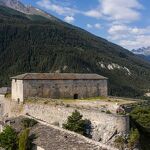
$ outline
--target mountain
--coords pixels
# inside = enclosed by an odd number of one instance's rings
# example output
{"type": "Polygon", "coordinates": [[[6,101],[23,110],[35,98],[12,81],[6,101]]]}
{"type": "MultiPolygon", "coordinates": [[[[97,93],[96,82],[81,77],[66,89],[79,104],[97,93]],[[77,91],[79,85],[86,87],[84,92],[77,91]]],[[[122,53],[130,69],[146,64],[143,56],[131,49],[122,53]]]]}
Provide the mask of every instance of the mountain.
{"type": "Polygon", "coordinates": [[[39,15],[45,17],[49,19],[55,20],[56,18],[49,14],[41,10],[30,5],[25,5],[18,0],[0,0],[0,5],[3,6],[10,8],[11,8],[18,11],[28,15],[39,15]]]}
{"type": "Polygon", "coordinates": [[[150,46],[148,47],[144,47],[137,49],[133,49],[132,51],[133,53],[147,56],[150,56],[150,46]]]}
{"type": "Polygon", "coordinates": [[[71,25],[57,19],[48,19],[40,15],[36,14],[31,14],[23,13],[19,11],[12,9],[3,5],[4,6],[0,6],[0,86],[10,85],[10,77],[19,74],[27,72],[68,72],[91,73],[95,73],[100,74],[109,78],[109,94],[113,95],[131,97],[139,97],[143,95],[150,87],[150,63],[149,63],[138,57],[131,52],[125,49],[102,38],[96,36],[80,28],[71,25]]]}
{"type": "Polygon", "coordinates": [[[144,59],[148,61],[150,61],[150,46],[148,47],[144,47],[137,49],[133,49],[132,52],[137,55],[138,55],[144,59]]]}

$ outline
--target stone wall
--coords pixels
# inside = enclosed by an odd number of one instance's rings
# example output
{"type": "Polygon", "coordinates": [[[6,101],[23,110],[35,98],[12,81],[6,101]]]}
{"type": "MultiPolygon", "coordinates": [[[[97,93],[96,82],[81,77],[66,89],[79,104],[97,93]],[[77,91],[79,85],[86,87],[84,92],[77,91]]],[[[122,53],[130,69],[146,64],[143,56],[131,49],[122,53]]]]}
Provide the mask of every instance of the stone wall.
{"type": "MultiPolygon", "coordinates": [[[[19,104],[16,102],[9,100],[4,100],[1,104],[0,110],[3,111],[0,113],[7,118],[7,116],[10,117],[16,117],[20,115],[23,115],[28,114],[31,116],[51,124],[56,125],[62,126],[62,124],[66,122],[68,116],[70,116],[73,111],[77,108],[57,105],[56,106],[52,105],[41,104],[35,103],[31,103],[19,104]]],[[[83,115],[83,118],[88,119],[91,121],[92,126],[92,130],[91,135],[92,135],[92,139],[96,141],[100,141],[105,144],[108,143],[108,144],[113,143],[113,141],[116,135],[127,135],[129,132],[129,116],[121,116],[110,114],[103,113],[98,110],[88,109],[79,108],[78,107],[78,111],[83,115]]]]}
{"type": "MultiPolygon", "coordinates": [[[[119,134],[123,135],[128,133],[129,131],[129,117],[127,116],[121,116],[110,114],[103,113],[99,111],[93,110],[81,109],[77,110],[82,114],[85,119],[89,119],[91,121],[92,125],[92,139],[97,140],[95,141],[100,141],[104,143],[109,142],[114,135],[119,134]]],[[[26,114],[26,113],[38,119],[40,119],[47,122],[51,124],[58,124],[58,122],[61,127],[62,125],[62,124],[66,122],[67,118],[75,109],[76,108],[61,106],[46,105],[34,104],[25,104],[24,107],[24,114],[26,114]]]]}
{"type": "Polygon", "coordinates": [[[12,98],[11,96],[12,100],[16,101],[20,101],[23,102],[23,97],[24,99],[23,92],[23,81],[21,80],[17,80],[13,79],[12,82],[12,87],[11,88],[12,92],[11,90],[12,98]]]}
{"type": "Polygon", "coordinates": [[[24,105],[22,104],[18,104],[18,102],[10,100],[9,98],[4,98],[2,99],[1,97],[0,102],[0,118],[2,118],[2,117],[6,119],[8,117],[16,117],[20,115],[20,113],[21,115],[24,109],[24,105]]]}
{"type": "MultiPolygon", "coordinates": [[[[12,101],[8,99],[5,99],[0,101],[0,110],[1,116],[3,113],[4,118],[11,117],[16,117],[20,115],[23,115],[28,114],[31,116],[51,124],[56,125],[62,126],[62,124],[66,122],[68,116],[70,116],[73,111],[77,108],[57,105],[49,105],[51,104],[45,105],[47,104],[31,103],[19,104],[16,102],[12,101]]],[[[105,144],[108,143],[108,144],[113,143],[113,141],[116,135],[127,135],[129,132],[129,116],[122,116],[110,114],[102,113],[102,112],[98,110],[88,109],[79,108],[78,107],[78,111],[83,115],[83,118],[88,119],[91,121],[92,127],[91,133],[92,137],[92,139],[96,141],[100,141],[105,144]]]]}
{"type": "Polygon", "coordinates": [[[78,98],[94,97],[99,96],[107,96],[107,80],[24,80],[23,82],[24,94],[23,92],[24,98],[31,97],[40,97],[61,98],[74,98],[75,94],[77,99],[78,98]]]}

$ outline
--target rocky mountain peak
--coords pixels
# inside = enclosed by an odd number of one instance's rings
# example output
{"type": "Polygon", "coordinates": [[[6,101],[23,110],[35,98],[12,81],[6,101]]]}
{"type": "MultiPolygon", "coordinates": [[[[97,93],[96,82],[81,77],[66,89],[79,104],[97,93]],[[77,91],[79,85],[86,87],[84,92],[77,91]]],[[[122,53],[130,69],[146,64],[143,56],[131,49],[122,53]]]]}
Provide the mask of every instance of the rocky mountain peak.
{"type": "Polygon", "coordinates": [[[16,10],[25,14],[32,15],[39,15],[45,17],[49,19],[56,20],[56,18],[45,12],[37,8],[30,5],[24,5],[24,4],[19,1],[21,0],[0,0],[0,5],[11,8],[12,9],[16,10]]]}
{"type": "Polygon", "coordinates": [[[150,46],[148,47],[144,47],[137,49],[133,49],[132,52],[136,54],[148,56],[150,56],[150,46]]]}

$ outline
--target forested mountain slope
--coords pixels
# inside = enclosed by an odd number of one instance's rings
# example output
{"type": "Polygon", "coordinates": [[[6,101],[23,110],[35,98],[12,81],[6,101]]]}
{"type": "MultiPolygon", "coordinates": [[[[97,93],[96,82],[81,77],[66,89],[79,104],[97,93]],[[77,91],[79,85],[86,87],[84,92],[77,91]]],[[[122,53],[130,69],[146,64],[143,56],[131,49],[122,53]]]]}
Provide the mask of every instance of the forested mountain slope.
{"type": "Polygon", "coordinates": [[[76,27],[63,22],[57,19],[52,20],[36,15],[27,15],[12,9],[1,6],[0,9],[0,86],[10,85],[10,81],[9,77],[19,74],[27,72],[72,72],[97,73],[105,76],[109,78],[109,93],[113,95],[135,97],[143,95],[146,90],[150,89],[150,63],[147,62],[128,51],[119,46],[109,42],[104,39],[91,34],[88,32],[76,27]]]}

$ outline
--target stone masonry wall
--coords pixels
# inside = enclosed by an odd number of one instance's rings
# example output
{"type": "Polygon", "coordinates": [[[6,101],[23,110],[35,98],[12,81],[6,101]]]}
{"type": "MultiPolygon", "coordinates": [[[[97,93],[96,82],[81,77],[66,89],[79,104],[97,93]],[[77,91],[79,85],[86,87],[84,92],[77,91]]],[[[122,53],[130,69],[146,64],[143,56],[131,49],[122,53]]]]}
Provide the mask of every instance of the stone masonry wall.
{"type": "MultiPolygon", "coordinates": [[[[109,114],[103,113],[99,111],[93,110],[79,109],[78,111],[82,114],[85,119],[89,119],[91,121],[92,125],[92,139],[105,143],[109,142],[109,141],[113,135],[120,134],[122,134],[123,135],[128,133],[129,131],[129,117],[127,116],[120,116],[109,114]]],[[[49,123],[54,124],[58,124],[58,122],[61,127],[63,123],[66,122],[67,118],[75,109],[76,108],[61,106],[44,105],[36,104],[25,104],[24,107],[24,114],[28,113],[30,115],[38,119],[40,119],[49,123]]]]}
{"type": "MultiPolygon", "coordinates": [[[[66,122],[68,116],[72,115],[70,114],[77,108],[61,106],[57,105],[57,106],[52,105],[40,104],[33,103],[19,104],[16,102],[9,100],[3,100],[1,103],[1,109],[0,107],[1,112],[0,113],[7,118],[7,116],[10,117],[16,117],[20,115],[23,115],[28,114],[31,116],[51,124],[62,126],[62,124],[66,122]]],[[[81,108],[77,110],[83,115],[83,118],[88,119],[91,121],[92,125],[92,129],[91,136],[92,134],[92,139],[96,141],[100,141],[105,144],[107,143],[109,144],[113,142],[113,137],[115,137],[115,135],[124,135],[128,134],[129,130],[129,116],[121,116],[110,114],[103,113],[97,110],[85,109],[81,109],[81,108]]]]}
{"type": "Polygon", "coordinates": [[[11,87],[12,92],[11,90],[12,96],[12,100],[17,101],[19,101],[23,102],[23,81],[21,80],[17,80],[13,79],[12,82],[12,89],[11,87]]]}
{"type": "Polygon", "coordinates": [[[61,98],[74,98],[75,93],[76,94],[78,98],[94,97],[99,96],[107,96],[107,80],[24,80],[23,82],[24,94],[23,92],[24,98],[31,97],[40,97],[61,98]]]}

